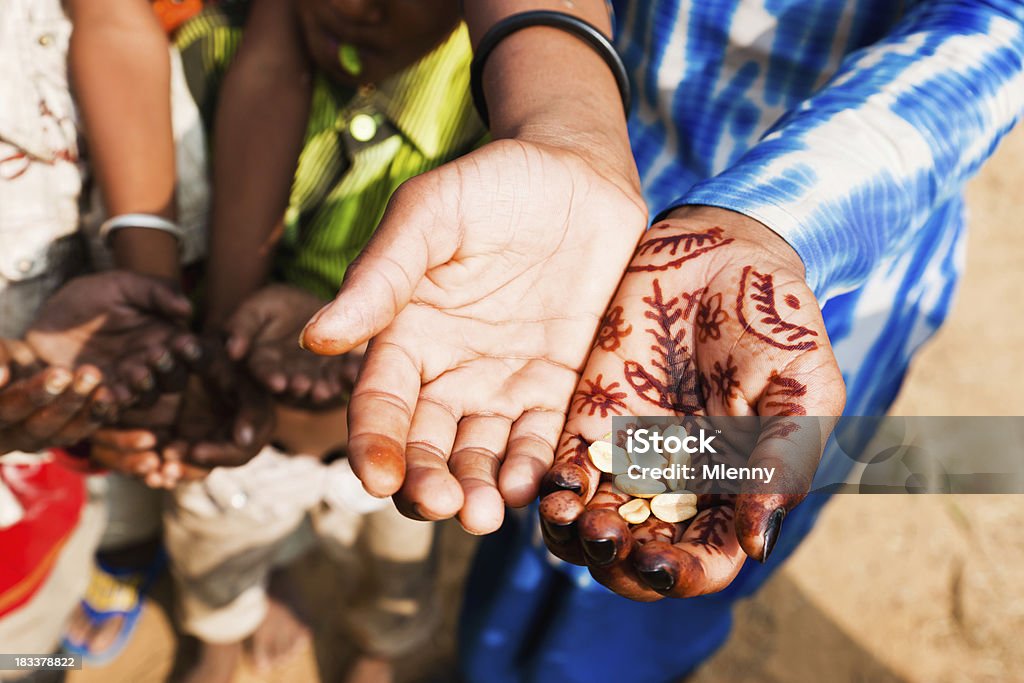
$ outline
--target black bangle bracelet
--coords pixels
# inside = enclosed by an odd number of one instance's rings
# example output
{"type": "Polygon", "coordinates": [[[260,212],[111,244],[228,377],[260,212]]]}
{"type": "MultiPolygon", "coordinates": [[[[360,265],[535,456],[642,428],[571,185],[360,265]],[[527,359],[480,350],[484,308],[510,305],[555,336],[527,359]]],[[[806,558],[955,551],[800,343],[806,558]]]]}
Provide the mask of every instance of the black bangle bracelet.
{"type": "Polygon", "coordinates": [[[489,114],[483,90],[483,74],[486,63],[492,52],[505,38],[522,29],[535,26],[545,26],[565,31],[581,39],[598,53],[612,71],[619,89],[625,113],[629,114],[631,103],[631,91],[626,67],[611,42],[594,26],[572,15],[553,11],[528,11],[507,17],[491,27],[479,43],[471,65],[471,92],[477,112],[485,125],[489,127],[489,114]]]}

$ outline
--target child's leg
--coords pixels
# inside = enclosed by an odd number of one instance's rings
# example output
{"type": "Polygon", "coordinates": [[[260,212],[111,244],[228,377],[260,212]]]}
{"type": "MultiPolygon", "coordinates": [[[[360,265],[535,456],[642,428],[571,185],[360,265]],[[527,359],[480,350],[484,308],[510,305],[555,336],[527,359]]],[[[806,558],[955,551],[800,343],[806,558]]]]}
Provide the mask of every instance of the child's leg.
{"type": "Polygon", "coordinates": [[[393,678],[393,661],[426,642],[434,633],[439,620],[436,592],[437,564],[434,549],[434,524],[405,519],[390,502],[371,498],[360,488],[351,491],[345,483],[347,476],[355,480],[347,461],[341,460],[331,465],[328,487],[327,506],[314,516],[314,523],[326,550],[334,559],[358,570],[358,588],[353,590],[344,617],[348,632],[360,650],[360,655],[348,674],[347,683],[371,682],[386,683],[393,678]]]}
{"type": "Polygon", "coordinates": [[[266,593],[272,567],[279,559],[282,542],[300,525],[306,514],[322,497],[322,465],[314,458],[288,457],[269,447],[243,467],[216,469],[203,481],[184,484],[175,490],[165,515],[165,537],[173,575],[178,588],[183,630],[199,638],[204,646],[192,680],[213,681],[230,679],[241,653],[241,644],[270,619],[283,619],[289,615],[273,607],[266,593]]]}

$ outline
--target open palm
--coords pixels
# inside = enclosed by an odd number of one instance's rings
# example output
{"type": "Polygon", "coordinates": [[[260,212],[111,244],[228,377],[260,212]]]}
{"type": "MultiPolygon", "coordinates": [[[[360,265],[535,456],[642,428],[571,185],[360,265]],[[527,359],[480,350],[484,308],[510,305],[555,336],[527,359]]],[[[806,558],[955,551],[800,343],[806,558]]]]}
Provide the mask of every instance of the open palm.
{"type": "Polygon", "coordinates": [[[600,174],[580,156],[557,147],[501,140],[409,182],[397,191],[374,238],[350,269],[336,301],[315,316],[304,333],[304,345],[319,353],[344,353],[373,336],[349,409],[349,451],[354,470],[371,494],[397,494],[396,503],[408,514],[433,520],[457,515],[467,530],[484,534],[500,526],[505,502],[520,507],[535,498],[540,479],[550,466],[568,405],[602,316],[647,219],[632,180],[600,174]]]}
{"type": "Polygon", "coordinates": [[[547,546],[561,559],[588,566],[597,580],[624,596],[640,600],[693,596],[721,590],[734,579],[748,555],[763,561],[772,549],[785,516],[807,493],[827,438],[845,402],[845,388],[826,333],[820,310],[804,279],[800,259],[782,240],[752,219],[727,211],[705,207],[681,209],[652,228],[642,240],[603,322],[570,409],[556,464],[546,479],[540,511],[547,546]],[[703,494],[682,523],[667,523],[652,515],[631,525],[618,513],[621,505],[662,490],[663,483],[652,483],[650,491],[629,490],[631,482],[599,471],[589,456],[589,445],[611,431],[613,416],[696,416],[758,416],[750,433],[728,434],[744,464],[774,466],[779,472],[770,488],[746,482],[737,495],[703,494]]]}

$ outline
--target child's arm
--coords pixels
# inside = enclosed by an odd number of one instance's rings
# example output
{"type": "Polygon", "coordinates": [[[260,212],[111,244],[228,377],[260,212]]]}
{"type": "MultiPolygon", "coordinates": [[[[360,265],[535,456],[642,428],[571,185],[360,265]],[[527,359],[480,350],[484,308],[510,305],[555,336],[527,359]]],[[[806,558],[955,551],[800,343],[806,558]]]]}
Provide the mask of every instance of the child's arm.
{"type": "Polygon", "coordinates": [[[290,0],[254,0],[239,51],[224,80],[215,121],[214,144],[214,188],[208,276],[208,309],[206,323],[211,326],[222,324],[241,303],[264,284],[272,262],[276,228],[281,224],[305,131],[310,103],[310,68],[290,0]]]}
{"type": "MultiPolygon", "coordinates": [[[[174,220],[175,163],[170,100],[170,61],[166,37],[146,0],[70,0],[69,7],[74,26],[70,47],[70,70],[85,126],[91,158],[110,215],[149,214],[174,220]]],[[[172,234],[152,229],[128,227],[112,233],[111,243],[117,266],[177,282],[179,274],[178,241],[172,234]]]]}

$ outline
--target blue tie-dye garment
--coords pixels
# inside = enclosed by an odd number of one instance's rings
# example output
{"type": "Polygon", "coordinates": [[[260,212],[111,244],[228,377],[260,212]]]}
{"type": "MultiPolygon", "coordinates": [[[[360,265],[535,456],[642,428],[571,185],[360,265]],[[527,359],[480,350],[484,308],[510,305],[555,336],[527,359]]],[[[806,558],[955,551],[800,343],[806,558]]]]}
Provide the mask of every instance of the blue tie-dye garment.
{"type": "MultiPolygon", "coordinates": [[[[894,399],[912,355],[946,318],[963,262],[965,241],[962,189],[1024,110],[1024,0],[616,0],[616,43],[632,74],[635,97],[629,130],[646,197],[653,215],[683,204],[705,204],[731,209],[760,220],[785,238],[805,261],[809,283],[824,306],[824,318],[848,387],[847,415],[884,414],[894,399]]],[[[669,682],[696,666],[727,638],[733,602],[759,587],[804,538],[827,497],[814,494],[789,515],[771,560],[763,566],[750,561],[726,592],[693,600],[639,604],[614,596],[591,580],[586,570],[556,561],[542,549],[534,511],[511,517],[501,532],[484,542],[469,584],[462,634],[463,667],[468,680],[495,683],[565,681],[669,682]]],[[[831,449],[821,463],[831,477],[850,467],[851,460],[831,449]]]]}

